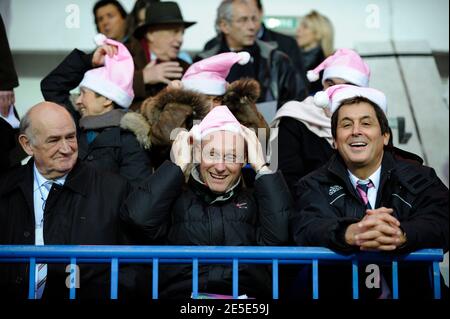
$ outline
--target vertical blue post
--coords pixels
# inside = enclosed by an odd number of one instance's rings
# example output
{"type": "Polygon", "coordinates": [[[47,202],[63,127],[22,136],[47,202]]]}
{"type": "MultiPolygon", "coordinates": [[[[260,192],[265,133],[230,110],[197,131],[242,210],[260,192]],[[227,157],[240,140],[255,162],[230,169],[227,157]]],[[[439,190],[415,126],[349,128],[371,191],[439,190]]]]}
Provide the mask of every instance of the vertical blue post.
{"type": "Polygon", "coordinates": [[[234,258],[233,261],[233,274],[232,272],[233,278],[233,284],[232,282],[233,288],[233,298],[236,299],[238,298],[238,259],[234,258]]]}
{"type": "Polygon", "coordinates": [[[192,272],[193,278],[193,299],[197,299],[198,297],[198,266],[199,266],[198,262],[198,258],[193,258],[193,274],[192,272]]]}
{"type": "Polygon", "coordinates": [[[353,295],[353,299],[359,299],[359,295],[358,278],[358,261],[355,259],[353,259],[352,262],[352,277],[353,295]]]}
{"type": "Polygon", "coordinates": [[[111,263],[111,294],[110,298],[113,299],[118,299],[118,258],[112,258],[111,263]]]}
{"type": "Polygon", "coordinates": [[[273,299],[277,300],[278,298],[279,300],[279,274],[278,259],[273,259],[272,264],[273,270],[272,268],[273,284],[273,299]]]}
{"type": "Polygon", "coordinates": [[[434,292],[434,299],[441,299],[440,279],[440,272],[439,263],[437,262],[433,262],[433,268],[434,292]]]}
{"type": "Polygon", "coordinates": [[[153,265],[152,269],[153,273],[152,290],[152,299],[156,300],[157,298],[158,300],[158,286],[159,266],[159,259],[157,258],[153,258],[153,265]]]}
{"type": "Polygon", "coordinates": [[[78,281],[77,279],[79,275],[76,270],[77,265],[76,264],[76,258],[74,257],[73,256],[70,260],[70,279],[69,277],[70,293],[69,297],[72,301],[73,300],[76,298],[76,289],[78,286],[78,281]]]}
{"type": "Polygon", "coordinates": [[[397,261],[393,261],[392,264],[392,279],[393,295],[393,299],[399,299],[399,295],[398,278],[398,263],[397,261]]]}
{"type": "Polygon", "coordinates": [[[313,299],[317,300],[318,298],[319,300],[319,286],[318,281],[319,277],[318,270],[318,260],[316,259],[314,259],[312,264],[313,270],[313,299]]]}
{"type": "Polygon", "coordinates": [[[30,260],[29,279],[29,290],[28,299],[35,299],[35,288],[36,264],[36,259],[33,257],[31,257],[30,260]]]}

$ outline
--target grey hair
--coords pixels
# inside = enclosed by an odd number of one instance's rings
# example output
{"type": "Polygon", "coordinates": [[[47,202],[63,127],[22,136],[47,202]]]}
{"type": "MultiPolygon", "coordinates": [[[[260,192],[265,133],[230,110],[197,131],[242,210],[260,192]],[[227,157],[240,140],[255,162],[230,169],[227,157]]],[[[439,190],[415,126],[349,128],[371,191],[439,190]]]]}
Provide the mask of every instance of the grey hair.
{"type": "Polygon", "coordinates": [[[32,124],[30,115],[31,111],[31,109],[26,112],[26,113],[23,117],[20,122],[19,131],[20,135],[25,135],[29,139],[30,143],[34,145],[35,143],[34,135],[30,132],[32,129],[32,124]]]}
{"type": "Polygon", "coordinates": [[[217,34],[221,34],[220,25],[221,21],[226,21],[227,23],[231,23],[233,18],[233,12],[232,5],[237,2],[242,3],[248,4],[248,0],[223,0],[219,6],[217,10],[217,14],[215,23],[215,27],[217,34]]]}

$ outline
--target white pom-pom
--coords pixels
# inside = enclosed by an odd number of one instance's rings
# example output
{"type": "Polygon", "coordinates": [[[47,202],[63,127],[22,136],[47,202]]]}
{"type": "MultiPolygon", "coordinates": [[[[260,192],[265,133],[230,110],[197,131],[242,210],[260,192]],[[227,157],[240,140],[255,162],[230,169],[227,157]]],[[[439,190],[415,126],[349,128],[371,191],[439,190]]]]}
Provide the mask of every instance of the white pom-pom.
{"type": "Polygon", "coordinates": [[[107,39],[107,37],[103,34],[99,33],[94,36],[94,41],[97,46],[101,46],[101,45],[105,44],[105,43],[107,39]]]}
{"type": "Polygon", "coordinates": [[[307,73],[307,77],[310,82],[314,82],[320,79],[319,74],[314,72],[315,71],[309,70],[307,73]]]}
{"type": "Polygon", "coordinates": [[[243,52],[236,53],[239,55],[240,59],[240,61],[238,62],[240,65],[244,65],[248,63],[249,62],[251,57],[249,53],[245,51],[241,51],[243,52]]]}
{"type": "Polygon", "coordinates": [[[324,108],[328,107],[330,101],[329,98],[328,94],[324,91],[318,91],[314,96],[314,103],[317,107],[324,108]]]}
{"type": "Polygon", "coordinates": [[[200,128],[198,124],[195,125],[194,124],[191,130],[193,137],[195,141],[201,141],[201,132],[200,128]]]}

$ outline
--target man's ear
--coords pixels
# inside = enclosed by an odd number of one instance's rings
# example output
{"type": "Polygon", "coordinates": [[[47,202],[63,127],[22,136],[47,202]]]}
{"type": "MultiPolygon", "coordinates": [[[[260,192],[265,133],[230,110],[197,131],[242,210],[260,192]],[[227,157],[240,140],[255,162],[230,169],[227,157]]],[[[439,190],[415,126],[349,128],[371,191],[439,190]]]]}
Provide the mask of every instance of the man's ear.
{"type": "Polygon", "coordinates": [[[226,21],[222,19],[219,24],[219,27],[222,33],[225,33],[223,34],[228,35],[230,32],[230,27],[228,23],[227,21],[226,23],[226,21]]]}
{"type": "Polygon", "coordinates": [[[389,143],[390,138],[390,134],[391,133],[387,132],[383,134],[383,141],[385,146],[387,146],[389,143]]]}
{"type": "Polygon", "coordinates": [[[19,137],[19,142],[24,151],[28,154],[26,155],[33,156],[34,154],[33,149],[31,143],[31,142],[28,137],[24,134],[21,134],[19,137]]]}
{"type": "Polygon", "coordinates": [[[332,148],[336,150],[337,149],[336,146],[336,142],[334,138],[333,137],[332,144],[332,148]]]}

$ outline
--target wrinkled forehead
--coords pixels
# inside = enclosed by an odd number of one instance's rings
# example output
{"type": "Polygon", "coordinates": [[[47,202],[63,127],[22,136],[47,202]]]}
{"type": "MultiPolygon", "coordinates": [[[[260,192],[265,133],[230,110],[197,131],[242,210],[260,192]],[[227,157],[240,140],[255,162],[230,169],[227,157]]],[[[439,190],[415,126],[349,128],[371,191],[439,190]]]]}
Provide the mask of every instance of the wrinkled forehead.
{"type": "Polygon", "coordinates": [[[241,134],[228,131],[218,131],[209,134],[202,138],[202,148],[214,149],[223,152],[229,152],[244,151],[245,145],[245,141],[241,134]]]}

